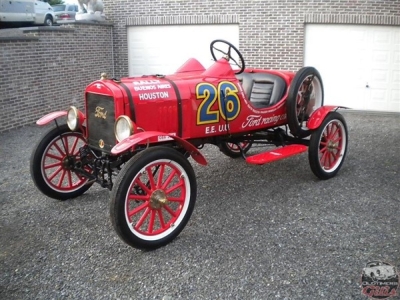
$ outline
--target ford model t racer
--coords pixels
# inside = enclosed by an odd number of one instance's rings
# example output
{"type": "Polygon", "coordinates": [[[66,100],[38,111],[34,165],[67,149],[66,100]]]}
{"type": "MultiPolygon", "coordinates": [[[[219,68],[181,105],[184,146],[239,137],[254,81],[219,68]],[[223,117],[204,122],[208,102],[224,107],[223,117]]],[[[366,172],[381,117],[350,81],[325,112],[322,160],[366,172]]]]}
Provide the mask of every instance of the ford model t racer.
{"type": "Polygon", "coordinates": [[[199,150],[206,144],[217,145],[222,153],[233,158],[243,158],[246,163],[260,165],[307,151],[312,172],[320,179],[329,179],[337,174],[343,163],[346,154],[348,137],[346,122],[335,106],[323,106],[323,82],[316,68],[306,67],[295,72],[246,68],[243,56],[234,45],[222,40],[214,40],[209,46],[214,63],[206,69],[194,58],[189,59],[172,75],[149,75],[109,80],[104,73],[102,78],[88,85],[85,91],[85,101],[84,112],[72,106],[66,111],[53,112],[38,120],[37,124],[44,125],[54,121],[56,126],[48,132],[36,146],[31,156],[31,173],[34,183],[41,192],[52,198],[64,200],[82,195],[94,182],[111,190],[110,214],[112,223],[119,236],[131,246],[142,249],[153,249],[169,243],[182,231],[189,219],[195,206],[197,187],[195,173],[188,158],[192,157],[195,162],[206,166],[206,160],[199,150]],[[277,146],[252,155],[247,155],[250,148],[255,144],[277,146]],[[58,118],[66,118],[66,124],[58,122],[58,118]]]}

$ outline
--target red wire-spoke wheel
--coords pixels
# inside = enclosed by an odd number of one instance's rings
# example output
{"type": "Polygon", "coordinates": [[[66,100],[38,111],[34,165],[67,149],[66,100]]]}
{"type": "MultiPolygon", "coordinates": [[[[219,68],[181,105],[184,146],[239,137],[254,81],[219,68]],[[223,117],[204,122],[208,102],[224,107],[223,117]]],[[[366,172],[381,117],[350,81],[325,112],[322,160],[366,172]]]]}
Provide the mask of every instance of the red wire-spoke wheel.
{"type": "Polygon", "coordinates": [[[348,136],[346,123],[342,115],[336,112],[330,112],[321,125],[311,136],[309,150],[309,160],[311,169],[316,176],[321,179],[328,179],[334,177],[340,169],[344,161],[347,150],[347,146],[348,136]]]}
{"type": "Polygon", "coordinates": [[[145,150],[134,156],[126,165],[119,174],[114,185],[111,195],[110,217],[115,230],[126,243],[138,249],[154,249],[165,245],[173,240],[183,229],[187,223],[194,209],[197,191],[196,178],[192,167],[186,158],[179,152],[171,148],[163,147],[154,147],[145,150]]]}
{"type": "Polygon", "coordinates": [[[224,142],[219,145],[220,150],[227,156],[231,157],[232,158],[237,158],[242,156],[239,146],[241,147],[244,154],[246,154],[250,149],[252,145],[252,144],[251,140],[250,142],[241,142],[237,144],[233,143],[224,142]]]}
{"type": "MultiPolygon", "coordinates": [[[[74,167],[76,163],[80,161],[79,149],[85,145],[86,141],[81,131],[71,132],[67,125],[62,125],[58,128],[54,128],[47,132],[39,143],[35,147],[31,157],[31,176],[35,184],[42,193],[52,198],[60,200],[65,200],[79,196],[89,189],[91,185],[86,177],[74,172],[74,167]]],[[[90,173],[91,169],[85,165],[85,170],[90,173]]]]}
{"type": "Polygon", "coordinates": [[[291,132],[294,136],[303,137],[309,136],[311,132],[306,125],[311,114],[317,109],[323,105],[324,101],[324,93],[322,80],[318,71],[312,67],[304,67],[297,72],[290,85],[286,107],[288,124],[291,132]]]}

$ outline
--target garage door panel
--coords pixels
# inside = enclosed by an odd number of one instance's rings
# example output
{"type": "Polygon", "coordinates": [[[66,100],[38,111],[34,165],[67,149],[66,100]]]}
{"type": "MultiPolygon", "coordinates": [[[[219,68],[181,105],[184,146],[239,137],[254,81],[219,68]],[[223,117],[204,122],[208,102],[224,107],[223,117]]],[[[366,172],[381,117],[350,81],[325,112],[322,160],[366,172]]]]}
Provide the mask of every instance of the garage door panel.
{"type": "Polygon", "coordinates": [[[320,71],[325,89],[325,104],[333,104],[346,105],[358,109],[400,111],[400,100],[398,96],[400,61],[400,26],[337,25],[333,24],[310,24],[306,26],[305,51],[305,65],[310,65],[315,67],[320,71]]]}
{"type": "Polygon", "coordinates": [[[385,99],[387,95],[387,91],[386,89],[376,88],[373,90],[371,90],[371,105],[374,107],[379,106],[377,107],[382,106],[385,110],[386,106],[387,102],[386,103],[385,99]]]}
{"type": "MultiPolygon", "coordinates": [[[[391,111],[400,111],[400,102],[394,100],[390,102],[389,107],[391,111]]],[[[392,95],[391,98],[394,99],[400,99],[400,89],[396,89],[398,90],[393,90],[391,91],[392,95]]]]}
{"type": "Polygon", "coordinates": [[[373,39],[372,48],[375,49],[386,49],[391,42],[391,32],[387,32],[389,31],[383,29],[375,28],[372,33],[373,39]]]}
{"type": "MultiPolygon", "coordinates": [[[[399,68],[398,70],[393,70],[392,75],[392,79],[394,87],[391,91],[391,96],[390,107],[397,107],[397,111],[400,111],[400,67],[399,68]]],[[[400,62],[396,62],[399,67],[400,65],[400,62]]]]}
{"type": "Polygon", "coordinates": [[[172,74],[191,57],[197,58],[203,66],[208,68],[212,63],[212,59],[209,48],[210,42],[215,39],[224,39],[229,41],[235,45],[239,45],[239,26],[236,24],[214,24],[210,25],[179,25],[157,26],[134,26],[128,27],[128,52],[129,76],[148,74],[172,74]]]}
{"type": "Polygon", "coordinates": [[[387,65],[389,64],[391,60],[390,57],[391,52],[389,50],[383,51],[385,50],[377,50],[373,52],[373,56],[372,58],[374,63],[376,63],[382,66],[387,65]]]}
{"type": "Polygon", "coordinates": [[[340,93],[340,89],[338,87],[338,91],[335,94],[334,101],[335,105],[339,105],[347,107],[352,107],[356,104],[359,108],[365,106],[365,98],[367,98],[363,95],[369,92],[362,88],[351,90],[347,93],[346,94],[342,93],[340,93]]]}
{"type": "MultiPolygon", "coordinates": [[[[396,65],[400,65],[400,50],[394,50],[392,54],[393,56],[393,61],[396,65]]],[[[400,44],[399,47],[400,49],[400,44]]]]}
{"type": "Polygon", "coordinates": [[[400,87],[400,70],[393,70],[392,72],[393,80],[395,84],[394,86],[396,87],[400,87]]]}
{"type": "Polygon", "coordinates": [[[374,83],[372,84],[374,85],[370,85],[371,88],[386,88],[390,83],[389,77],[390,73],[390,71],[386,69],[373,69],[371,75],[370,74],[371,81],[370,79],[371,84],[374,83]]]}

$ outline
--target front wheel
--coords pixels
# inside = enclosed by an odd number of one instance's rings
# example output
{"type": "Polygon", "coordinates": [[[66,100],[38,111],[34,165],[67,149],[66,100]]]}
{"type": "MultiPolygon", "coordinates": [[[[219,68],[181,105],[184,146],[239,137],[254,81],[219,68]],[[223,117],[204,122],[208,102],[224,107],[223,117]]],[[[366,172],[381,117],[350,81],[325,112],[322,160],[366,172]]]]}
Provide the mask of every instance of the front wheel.
{"type": "Polygon", "coordinates": [[[173,240],[183,229],[187,223],[193,211],[195,205],[197,190],[196,178],[192,167],[186,158],[176,150],[166,147],[154,147],[143,151],[136,155],[130,160],[119,174],[112,190],[111,195],[110,215],[113,226],[117,233],[126,243],[135,248],[151,250],[165,245],[173,240]]]}
{"type": "MultiPolygon", "coordinates": [[[[88,182],[88,178],[82,176],[74,172],[74,166],[80,159],[79,149],[86,145],[86,141],[81,131],[71,132],[66,124],[54,128],[47,132],[39,143],[35,147],[30,160],[30,170],[32,179],[39,190],[44,194],[49,197],[60,200],[65,200],[79,196],[89,189],[92,184],[88,182]]],[[[89,168],[86,171],[91,172],[89,168]]]]}
{"type": "Polygon", "coordinates": [[[309,153],[309,161],[311,169],[316,176],[321,179],[328,179],[334,177],[340,169],[344,161],[347,151],[348,138],[347,127],[345,120],[342,115],[336,112],[330,112],[321,125],[316,131],[312,133],[310,140],[309,153]]]}

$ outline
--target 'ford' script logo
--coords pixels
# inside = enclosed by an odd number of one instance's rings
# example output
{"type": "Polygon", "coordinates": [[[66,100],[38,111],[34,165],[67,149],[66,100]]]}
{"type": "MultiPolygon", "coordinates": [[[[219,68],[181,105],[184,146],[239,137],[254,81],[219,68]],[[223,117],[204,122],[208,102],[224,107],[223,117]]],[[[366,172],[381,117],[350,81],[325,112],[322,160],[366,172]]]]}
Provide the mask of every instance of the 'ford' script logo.
{"type": "Polygon", "coordinates": [[[100,118],[106,119],[107,111],[105,111],[105,109],[103,107],[97,106],[95,112],[95,117],[100,118]]]}

